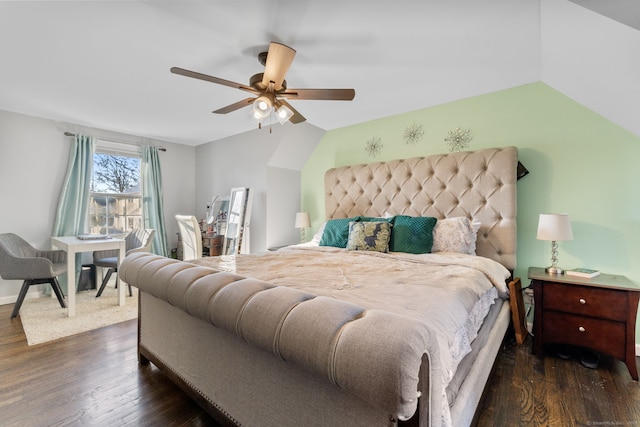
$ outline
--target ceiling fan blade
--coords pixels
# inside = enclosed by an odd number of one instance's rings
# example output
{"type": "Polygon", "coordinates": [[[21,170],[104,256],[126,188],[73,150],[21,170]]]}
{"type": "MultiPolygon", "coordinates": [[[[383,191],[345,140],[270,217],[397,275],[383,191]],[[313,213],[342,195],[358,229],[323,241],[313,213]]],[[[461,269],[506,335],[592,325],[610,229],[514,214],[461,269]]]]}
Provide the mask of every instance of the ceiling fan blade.
{"type": "Polygon", "coordinates": [[[221,108],[217,110],[213,111],[213,113],[220,114],[226,114],[234,111],[249,105],[257,98],[248,98],[246,99],[245,99],[221,108]]]}
{"type": "Polygon", "coordinates": [[[274,90],[277,91],[283,89],[282,85],[286,74],[295,56],[296,52],[295,50],[283,44],[275,42],[271,42],[268,51],[262,83],[268,88],[270,82],[274,82],[274,90]]]}
{"type": "Polygon", "coordinates": [[[317,100],[340,100],[349,101],[354,99],[355,95],[355,89],[288,89],[278,94],[279,97],[283,97],[296,99],[317,100]]]}
{"type": "Polygon", "coordinates": [[[177,67],[172,67],[170,70],[172,73],[193,78],[202,80],[214,83],[239,89],[247,91],[256,94],[259,92],[251,87],[242,84],[227,80],[196,72],[177,67]]]}
{"type": "Polygon", "coordinates": [[[299,113],[296,109],[292,107],[290,103],[283,99],[279,99],[278,102],[287,107],[293,112],[293,116],[288,120],[292,123],[295,124],[303,122],[307,119],[299,113]]]}

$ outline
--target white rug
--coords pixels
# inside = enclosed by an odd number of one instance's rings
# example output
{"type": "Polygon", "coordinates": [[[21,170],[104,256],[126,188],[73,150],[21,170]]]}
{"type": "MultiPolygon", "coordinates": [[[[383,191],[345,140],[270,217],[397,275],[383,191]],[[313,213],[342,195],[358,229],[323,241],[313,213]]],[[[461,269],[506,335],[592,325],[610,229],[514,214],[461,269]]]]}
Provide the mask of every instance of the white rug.
{"type": "Polygon", "coordinates": [[[137,289],[133,287],[133,297],[129,297],[128,289],[125,289],[125,306],[117,306],[117,289],[107,287],[100,298],[95,298],[96,290],[84,291],[76,294],[76,316],[71,318],[67,317],[67,308],[61,308],[57,299],[46,296],[39,298],[25,300],[20,311],[20,316],[24,331],[27,338],[28,346],[76,334],[132,319],[137,318],[138,312],[137,304],[138,300],[137,289]]]}

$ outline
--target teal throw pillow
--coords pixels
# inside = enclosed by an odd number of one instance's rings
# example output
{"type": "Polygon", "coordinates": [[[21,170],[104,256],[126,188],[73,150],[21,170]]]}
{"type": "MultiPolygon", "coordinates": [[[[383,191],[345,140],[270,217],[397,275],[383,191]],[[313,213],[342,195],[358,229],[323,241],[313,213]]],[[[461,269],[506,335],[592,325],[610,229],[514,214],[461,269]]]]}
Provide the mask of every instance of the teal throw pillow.
{"type": "Polygon", "coordinates": [[[389,250],[393,252],[402,252],[416,254],[431,253],[433,242],[433,230],[438,220],[433,217],[413,217],[402,215],[398,215],[394,217],[393,226],[393,232],[391,237],[389,250]]]}
{"type": "Polygon", "coordinates": [[[358,217],[354,217],[352,218],[331,219],[327,221],[320,241],[319,246],[330,246],[342,248],[345,248],[347,244],[349,231],[349,222],[357,221],[358,217]]]}
{"type": "Polygon", "coordinates": [[[391,235],[392,225],[386,221],[378,222],[350,222],[349,226],[348,241],[346,247],[347,250],[361,250],[370,251],[387,252],[391,235]]]}

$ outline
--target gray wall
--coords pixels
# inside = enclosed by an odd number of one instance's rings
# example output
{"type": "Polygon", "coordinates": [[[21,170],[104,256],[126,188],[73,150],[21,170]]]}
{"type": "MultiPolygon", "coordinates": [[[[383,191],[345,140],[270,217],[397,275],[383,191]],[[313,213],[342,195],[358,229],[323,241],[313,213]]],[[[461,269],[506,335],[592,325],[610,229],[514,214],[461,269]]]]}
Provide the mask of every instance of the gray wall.
{"type": "Polygon", "coordinates": [[[254,191],[251,220],[250,243],[251,252],[261,252],[271,247],[299,242],[299,231],[294,228],[295,215],[300,209],[300,171],[324,134],[324,131],[310,124],[303,123],[298,125],[287,124],[283,126],[275,125],[271,130],[265,127],[196,147],[196,216],[201,219],[205,216],[206,207],[215,195],[228,196],[232,187],[251,187],[254,191]]]}
{"type": "MultiPolygon", "coordinates": [[[[59,196],[66,172],[72,139],[64,135],[65,131],[90,134],[96,137],[140,145],[146,143],[167,148],[167,152],[161,152],[160,157],[163,179],[164,205],[169,247],[175,247],[177,226],[173,217],[177,212],[194,211],[195,191],[195,148],[163,141],[155,141],[68,124],[0,110],[0,191],[2,202],[0,210],[0,233],[12,232],[21,236],[35,247],[45,249],[50,248],[50,238],[53,227],[59,196]]],[[[7,281],[0,278],[0,304],[13,303],[22,283],[15,280],[7,281]]]]}
{"type": "MultiPolygon", "coordinates": [[[[206,207],[214,195],[228,195],[232,187],[251,186],[255,191],[251,221],[251,252],[259,252],[273,246],[295,243],[299,241],[299,231],[294,228],[295,213],[300,210],[300,171],[324,134],[323,130],[306,123],[296,125],[274,126],[271,132],[264,128],[194,147],[163,141],[157,141],[66,123],[60,123],[45,119],[0,110],[0,185],[2,200],[0,211],[0,233],[11,232],[20,235],[37,248],[50,248],[50,238],[60,193],[66,172],[72,139],[64,135],[65,131],[89,134],[99,138],[137,145],[150,144],[165,147],[168,151],[160,153],[163,181],[164,204],[168,246],[173,249],[177,244],[177,225],[174,218],[175,214],[192,214],[204,219],[206,207]]],[[[21,285],[20,281],[0,279],[0,305],[14,302],[21,285]]]]}

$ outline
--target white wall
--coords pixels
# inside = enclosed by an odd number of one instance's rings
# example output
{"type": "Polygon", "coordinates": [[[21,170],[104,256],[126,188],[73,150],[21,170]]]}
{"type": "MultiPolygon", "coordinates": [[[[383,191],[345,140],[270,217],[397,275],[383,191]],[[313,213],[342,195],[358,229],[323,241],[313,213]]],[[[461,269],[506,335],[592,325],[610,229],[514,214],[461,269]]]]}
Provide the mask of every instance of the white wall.
{"type": "MultiPolygon", "coordinates": [[[[60,192],[65,177],[72,138],[64,135],[65,131],[86,133],[101,138],[136,144],[149,143],[167,148],[166,152],[159,153],[163,177],[164,206],[169,247],[175,246],[177,226],[171,219],[177,212],[193,210],[195,197],[195,148],[163,141],[142,140],[136,137],[77,126],[0,110],[0,193],[1,197],[0,220],[0,233],[12,232],[21,236],[35,247],[45,249],[50,248],[50,239],[60,192]]],[[[0,304],[14,302],[22,282],[15,280],[7,281],[0,278],[0,304]]]]}
{"type": "MultiPolygon", "coordinates": [[[[169,250],[177,245],[177,225],[174,218],[175,214],[194,213],[199,219],[204,217],[206,206],[214,194],[228,195],[232,187],[247,186],[255,189],[252,218],[251,243],[253,253],[273,246],[298,242],[299,233],[293,226],[295,214],[300,208],[300,171],[325,131],[308,124],[275,126],[270,134],[268,127],[196,147],[187,146],[164,141],[158,141],[34,117],[0,110],[0,193],[3,197],[0,212],[0,233],[11,232],[20,235],[37,248],[48,249],[60,192],[66,172],[72,138],[64,135],[65,131],[89,134],[100,138],[138,145],[147,143],[168,148],[159,155],[162,169],[165,216],[169,250]]],[[[21,285],[20,281],[0,279],[0,305],[14,302],[21,285]]]]}
{"type": "Polygon", "coordinates": [[[640,109],[640,86],[637,79],[640,74],[640,31],[565,0],[541,0],[541,36],[543,75],[542,80],[547,84],[608,119],[635,134],[640,136],[640,121],[637,116],[640,109]]]}
{"type": "Polygon", "coordinates": [[[294,244],[299,242],[299,230],[295,229],[295,213],[299,211],[301,206],[301,171],[295,170],[272,167],[267,167],[267,184],[269,189],[278,189],[282,191],[275,191],[271,190],[267,199],[266,212],[266,217],[268,224],[266,238],[267,248],[294,244]]]}
{"type": "Polygon", "coordinates": [[[251,252],[260,252],[270,247],[299,242],[299,233],[293,226],[296,212],[300,209],[300,171],[325,132],[311,124],[303,123],[298,125],[286,124],[285,126],[275,125],[271,128],[258,129],[196,147],[196,207],[194,214],[200,219],[204,218],[207,205],[215,195],[228,196],[232,187],[252,187],[254,191],[251,220],[250,243],[251,252]]]}

